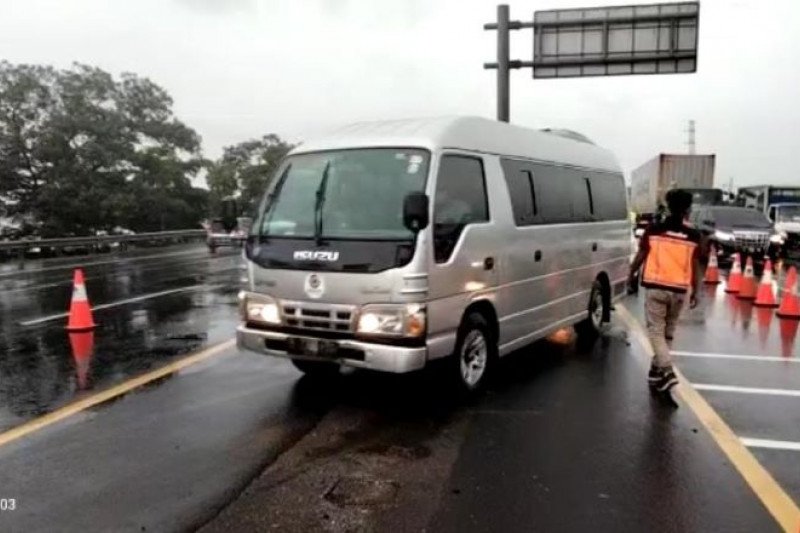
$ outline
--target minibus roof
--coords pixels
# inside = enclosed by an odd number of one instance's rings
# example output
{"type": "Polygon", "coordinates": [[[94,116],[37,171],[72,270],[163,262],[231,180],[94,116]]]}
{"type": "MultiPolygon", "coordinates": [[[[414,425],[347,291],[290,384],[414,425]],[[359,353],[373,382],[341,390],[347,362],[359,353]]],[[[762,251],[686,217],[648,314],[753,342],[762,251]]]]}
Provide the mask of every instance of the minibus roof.
{"type": "Polygon", "coordinates": [[[373,147],[418,147],[430,150],[457,149],[551,162],[608,171],[620,172],[619,164],[611,152],[588,142],[565,136],[556,131],[547,132],[525,128],[506,123],[478,117],[461,116],[354,123],[341,128],[321,137],[304,142],[293,150],[292,154],[332,150],[373,147]]]}

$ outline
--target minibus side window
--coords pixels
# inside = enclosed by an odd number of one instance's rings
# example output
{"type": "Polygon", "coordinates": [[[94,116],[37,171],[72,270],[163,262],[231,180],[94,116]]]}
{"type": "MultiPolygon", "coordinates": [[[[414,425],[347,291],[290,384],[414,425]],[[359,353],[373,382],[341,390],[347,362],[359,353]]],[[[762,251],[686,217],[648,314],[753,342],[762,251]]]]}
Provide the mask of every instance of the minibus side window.
{"type": "MultiPolygon", "coordinates": [[[[573,213],[574,176],[571,176],[572,170],[545,164],[536,164],[534,170],[534,176],[537,194],[537,201],[539,208],[540,223],[549,224],[574,222],[573,213]]],[[[586,196],[586,189],[583,185],[582,194],[586,196]]]]}
{"type": "Polygon", "coordinates": [[[531,225],[536,223],[537,215],[537,206],[533,172],[524,162],[502,158],[501,163],[511,203],[515,223],[518,227],[531,225]]]}
{"type": "Polygon", "coordinates": [[[444,155],[441,160],[435,194],[433,231],[434,235],[434,255],[436,263],[442,263],[448,260],[464,228],[468,224],[489,221],[489,215],[485,179],[482,159],[457,155],[444,155]]]}
{"type": "Polygon", "coordinates": [[[591,187],[591,192],[594,209],[594,220],[603,221],[624,220],[627,218],[626,195],[624,180],[621,174],[609,174],[597,172],[593,172],[589,179],[591,187]]]}
{"type": "Polygon", "coordinates": [[[570,185],[571,195],[572,216],[569,222],[584,222],[592,220],[592,208],[589,187],[581,172],[570,169],[565,169],[568,181],[570,185]]]}

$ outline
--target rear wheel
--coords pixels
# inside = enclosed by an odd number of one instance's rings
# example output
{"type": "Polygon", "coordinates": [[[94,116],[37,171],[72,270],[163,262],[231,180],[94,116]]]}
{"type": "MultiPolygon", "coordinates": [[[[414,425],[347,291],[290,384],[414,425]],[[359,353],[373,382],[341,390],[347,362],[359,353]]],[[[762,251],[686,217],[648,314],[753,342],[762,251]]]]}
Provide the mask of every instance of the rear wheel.
{"type": "Polygon", "coordinates": [[[339,374],[339,366],[338,364],[321,361],[316,361],[297,359],[291,359],[292,364],[301,372],[311,377],[331,378],[339,374]]]}
{"type": "Polygon", "coordinates": [[[610,321],[610,296],[605,286],[600,280],[596,280],[593,285],[590,295],[588,306],[588,317],[576,325],[576,331],[583,340],[595,340],[600,334],[604,324],[610,321]]]}
{"type": "Polygon", "coordinates": [[[459,329],[455,351],[449,361],[448,376],[451,382],[460,394],[472,394],[482,389],[485,385],[496,360],[497,349],[488,322],[480,313],[470,313],[463,321],[459,329]]]}

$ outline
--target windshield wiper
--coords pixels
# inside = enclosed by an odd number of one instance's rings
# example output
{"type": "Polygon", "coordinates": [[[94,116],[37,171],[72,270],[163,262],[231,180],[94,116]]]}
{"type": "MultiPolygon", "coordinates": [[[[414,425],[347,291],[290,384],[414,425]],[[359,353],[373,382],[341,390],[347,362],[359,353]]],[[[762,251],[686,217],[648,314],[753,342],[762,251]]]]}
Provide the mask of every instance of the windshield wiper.
{"type": "Polygon", "coordinates": [[[330,166],[330,161],[328,161],[325,166],[319,186],[316,192],[316,198],[314,214],[315,218],[315,239],[318,247],[322,242],[322,236],[323,224],[322,211],[325,200],[325,196],[330,166]]]}
{"type": "Polygon", "coordinates": [[[260,225],[258,236],[264,236],[264,228],[270,224],[274,214],[273,205],[281,190],[289,174],[291,168],[291,164],[289,164],[276,183],[273,189],[267,197],[264,209],[262,214],[268,214],[266,221],[260,225]]]}

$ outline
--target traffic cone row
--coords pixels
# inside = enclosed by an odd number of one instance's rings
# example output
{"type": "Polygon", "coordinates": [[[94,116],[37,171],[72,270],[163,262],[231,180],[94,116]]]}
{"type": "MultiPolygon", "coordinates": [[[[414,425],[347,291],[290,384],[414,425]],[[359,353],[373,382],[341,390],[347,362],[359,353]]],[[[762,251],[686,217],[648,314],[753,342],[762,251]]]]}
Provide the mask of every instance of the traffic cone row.
{"type": "MultiPolygon", "coordinates": [[[[734,307],[733,323],[736,323],[738,315],[744,313],[749,309],[757,308],[760,341],[763,347],[769,334],[770,322],[773,316],[773,308],[778,307],[776,314],[779,319],[782,353],[783,357],[789,358],[794,356],[795,339],[800,328],[800,292],[797,268],[793,266],[784,274],[782,262],[778,262],[776,274],[773,270],[773,266],[770,260],[766,261],[763,274],[756,290],[754,285],[755,279],[753,274],[752,259],[748,258],[744,273],[741,272],[741,259],[736,253],[725,291],[736,295],[734,307]],[[779,306],[776,300],[773,283],[776,279],[783,288],[779,306]]],[[[743,317],[743,324],[746,329],[750,319],[743,317]]]]}
{"type": "MultiPolygon", "coordinates": [[[[734,254],[733,264],[728,279],[725,292],[735,294],[740,300],[754,300],[753,305],[766,308],[778,307],[777,316],[784,319],[800,320],[800,295],[798,291],[798,275],[797,270],[793,265],[789,270],[785,278],[783,294],[779,305],[777,301],[773,287],[773,267],[771,261],[767,260],[760,283],[756,284],[752,258],[748,256],[744,272],[741,271],[741,260],[738,254],[734,254]]],[[[712,266],[712,260],[709,260],[709,271],[712,266]]],[[[712,248],[712,258],[715,258],[712,248]]],[[[712,270],[711,276],[712,280],[714,275],[712,270]]],[[[712,284],[713,281],[705,281],[712,284]]],[[[706,279],[709,275],[707,270],[706,279]]]]}

